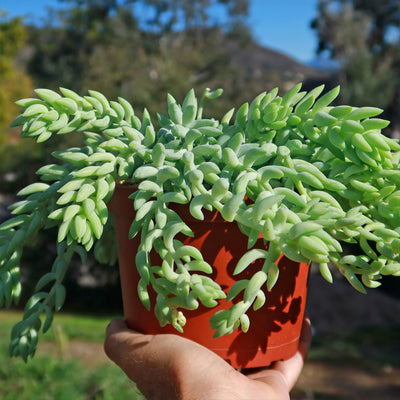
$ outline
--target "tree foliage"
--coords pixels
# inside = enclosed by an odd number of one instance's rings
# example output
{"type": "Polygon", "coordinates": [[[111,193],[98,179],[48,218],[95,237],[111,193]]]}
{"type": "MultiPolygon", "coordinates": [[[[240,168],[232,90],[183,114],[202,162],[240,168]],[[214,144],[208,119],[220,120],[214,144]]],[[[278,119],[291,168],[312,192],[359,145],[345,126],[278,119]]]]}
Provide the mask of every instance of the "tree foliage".
{"type": "MultiPolygon", "coordinates": [[[[202,0],[195,2],[188,0],[59,0],[60,7],[50,10],[44,24],[24,26],[22,21],[18,22],[25,31],[27,43],[24,48],[23,41],[11,46],[17,57],[24,53],[23,65],[32,78],[34,87],[44,87],[56,90],[60,87],[67,87],[81,93],[94,88],[115,99],[120,96],[134,103],[139,114],[145,107],[152,111],[165,112],[165,93],[170,92],[180,99],[192,87],[199,93],[207,87],[214,89],[224,87],[224,94],[213,113],[220,117],[233,105],[237,106],[259,93],[260,88],[286,87],[297,82],[293,76],[284,75],[285,71],[271,71],[258,61],[263,58],[262,49],[254,43],[247,23],[249,0],[202,0]]],[[[17,169],[23,153],[27,168],[19,169],[19,179],[29,180],[25,173],[36,168],[29,164],[44,156],[21,149],[17,154],[4,150],[0,172],[0,178],[7,171],[17,169]]],[[[8,106],[19,98],[29,96],[33,86],[22,79],[16,79],[18,84],[9,86],[23,88],[29,92],[11,94],[3,90],[8,106]]],[[[13,109],[4,119],[7,125],[14,117],[17,111],[13,109]]],[[[60,147],[60,141],[72,140],[61,136],[51,146],[60,147]]],[[[14,43],[7,38],[9,44],[14,43]]]]}
{"type": "Polygon", "coordinates": [[[24,96],[29,95],[32,88],[30,79],[19,67],[16,63],[20,50],[24,47],[27,35],[26,30],[21,19],[17,18],[12,19],[8,19],[4,13],[0,15],[0,89],[0,143],[4,142],[3,128],[13,117],[17,111],[17,107],[10,100],[16,100],[24,96]]]}
{"type": "Polygon", "coordinates": [[[229,52],[229,42],[245,41],[251,37],[246,22],[249,0],[203,0],[195,2],[184,0],[127,0],[121,3],[114,0],[60,0],[69,6],[59,12],[57,21],[43,28],[32,28],[32,43],[36,44],[34,54],[29,63],[29,70],[38,86],[45,86],[55,89],[61,85],[80,91],[95,87],[111,97],[123,96],[129,100],[134,100],[137,107],[155,108],[166,101],[158,94],[173,91],[177,96],[185,94],[190,87],[201,88],[208,86],[214,87],[233,80],[239,74],[231,64],[229,52]]]}
{"type": "Polygon", "coordinates": [[[388,117],[398,123],[400,119],[397,115],[400,82],[397,71],[400,65],[400,2],[389,0],[318,0],[318,14],[311,26],[317,31],[319,40],[318,53],[327,53],[333,58],[339,61],[342,67],[338,77],[342,87],[342,100],[354,104],[360,105],[373,104],[388,110],[388,117]]]}
{"type": "Polygon", "coordinates": [[[22,20],[19,18],[8,19],[6,14],[0,11],[0,161],[0,192],[4,192],[9,185],[7,177],[7,173],[14,170],[18,171],[13,175],[26,174],[29,170],[20,167],[20,162],[22,158],[27,159],[22,154],[25,152],[30,153],[29,148],[29,144],[20,143],[17,130],[9,128],[10,121],[14,119],[18,111],[15,101],[21,98],[30,96],[32,91],[32,80],[28,74],[24,71],[24,66],[22,60],[21,51],[25,48],[27,37],[27,32],[22,20]]]}

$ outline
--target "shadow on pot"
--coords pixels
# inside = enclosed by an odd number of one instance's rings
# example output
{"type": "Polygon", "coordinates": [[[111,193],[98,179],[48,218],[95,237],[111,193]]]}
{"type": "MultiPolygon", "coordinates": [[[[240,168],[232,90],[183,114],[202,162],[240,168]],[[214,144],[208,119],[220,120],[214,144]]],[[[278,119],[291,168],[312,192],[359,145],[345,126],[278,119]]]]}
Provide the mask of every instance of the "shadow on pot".
{"type": "MultiPolygon", "coordinates": [[[[134,215],[132,203],[127,197],[126,190],[116,191],[110,208],[114,215],[116,223],[124,312],[129,327],[138,331],[151,334],[164,333],[179,334],[208,348],[223,358],[235,368],[254,368],[268,365],[274,361],[290,358],[297,350],[306,300],[309,265],[299,264],[281,256],[278,262],[280,272],[279,279],[270,292],[265,291],[267,300],[264,306],[257,311],[249,310],[250,330],[244,334],[239,328],[231,334],[214,339],[214,332],[210,328],[209,319],[217,311],[229,308],[233,303],[222,300],[217,307],[211,309],[201,306],[196,311],[185,311],[186,323],[183,334],[178,333],[170,324],[161,328],[153,312],[155,301],[155,293],[149,290],[152,307],[149,313],[141,303],[137,295],[138,274],[134,265],[139,239],[128,240],[129,225],[134,215]]],[[[204,258],[213,268],[214,272],[209,276],[219,284],[226,293],[237,280],[250,278],[254,273],[262,268],[263,260],[257,260],[237,276],[232,275],[237,262],[247,250],[247,238],[239,229],[236,223],[226,222],[217,213],[205,213],[204,221],[195,220],[190,214],[187,206],[178,205],[175,210],[194,232],[194,237],[177,237],[186,245],[194,246],[200,250],[204,258]]],[[[160,265],[161,260],[155,252],[151,257],[153,265],[160,265]]]]}

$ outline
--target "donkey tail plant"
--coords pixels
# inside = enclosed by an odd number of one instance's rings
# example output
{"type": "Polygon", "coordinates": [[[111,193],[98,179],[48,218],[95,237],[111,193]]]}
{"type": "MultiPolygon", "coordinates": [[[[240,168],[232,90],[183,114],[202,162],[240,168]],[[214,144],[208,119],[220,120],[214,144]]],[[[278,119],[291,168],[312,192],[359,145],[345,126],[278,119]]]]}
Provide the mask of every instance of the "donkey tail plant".
{"type": "Polygon", "coordinates": [[[138,294],[145,307],[150,309],[149,286],[157,293],[154,311],[161,325],[172,324],[180,332],[185,324],[184,310],[193,310],[201,305],[213,308],[220,300],[236,300],[231,308],[214,314],[210,322],[216,337],[228,334],[240,327],[244,331],[250,329],[249,308],[260,309],[267,300],[263,288],[271,289],[279,278],[279,270],[276,263],[281,254],[297,262],[317,262],[323,276],[331,283],[330,265],[335,266],[354,287],[361,292],[379,286],[381,275],[400,275],[400,145],[380,132],[389,122],[376,117],[383,111],[373,107],[331,106],[340,91],[338,87],[322,95],[323,85],[306,94],[299,83],[280,98],[277,89],[262,93],[251,102],[228,112],[221,120],[202,118],[204,100],[216,98],[223,92],[206,90],[198,102],[193,90],[189,91],[181,105],[169,94],[167,115],[158,114],[159,129],[155,129],[148,111],[139,119],[130,103],[122,98],[112,102],[96,90],[83,97],[62,87],[61,94],[45,89],[35,90],[38,97],[17,101],[23,110],[12,125],[22,127],[22,137],[33,138],[39,143],[61,134],[82,134],[85,146],[52,152],[57,162],[39,169],[40,182],[31,184],[18,193],[25,198],[10,207],[13,217],[0,226],[0,303],[8,306],[20,296],[19,265],[23,248],[39,230],[56,226],[58,230],[57,256],[52,269],[38,281],[36,291],[26,305],[23,320],[12,329],[10,354],[26,359],[34,354],[39,331],[49,329],[55,311],[60,310],[66,296],[62,282],[72,256],[75,252],[83,256],[94,247],[96,257],[102,262],[114,263],[116,259],[113,221],[106,208],[117,184],[136,183],[137,189],[131,196],[136,213],[130,229],[130,239],[140,234],[140,243],[136,258],[136,267],[140,276],[138,294]],[[238,262],[234,273],[239,274],[256,260],[262,259],[262,268],[247,280],[240,280],[225,292],[210,276],[213,269],[198,250],[179,241],[176,234],[191,236],[193,232],[172,207],[176,204],[187,204],[193,217],[199,220],[204,218],[203,210],[217,210],[226,221],[235,222],[248,238],[248,251],[238,262]],[[355,254],[343,253],[345,243],[357,243],[362,251],[355,254]],[[150,253],[154,250],[161,256],[162,265],[152,265],[150,253]],[[256,247],[257,239],[262,235],[267,246],[256,247]]]}

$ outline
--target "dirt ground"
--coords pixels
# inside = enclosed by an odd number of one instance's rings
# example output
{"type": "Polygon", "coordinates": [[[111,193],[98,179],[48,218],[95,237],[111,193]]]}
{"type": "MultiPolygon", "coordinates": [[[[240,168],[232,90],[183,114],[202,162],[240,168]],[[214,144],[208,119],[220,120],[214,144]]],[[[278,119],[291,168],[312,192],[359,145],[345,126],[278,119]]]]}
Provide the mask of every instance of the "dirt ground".
{"type": "MultiPolygon", "coordinates": [[[[334,282],[331,284],[325,281],[320,274],[313,271],[310,276],[307,300],[307,311],[311,319],[312,325],[316,334],[321,334],[334,333],[344,331],[349,331],[366,326],[382,326],[395,323],[400,323],[400,296],[396,298],[387,294],[382,289],[367,289],[367,295],[358,292],[346,281],[339,277],[334,277],[334,282]]],[[[398,294],[400,294],[400,278],[396,278],[399,279],[398,286],[398,294]]]]}
{"type": "Polygon", "coordinates": [[[400,399],[400,369],[389,365],[379,366],[360,363],[345,365],[331,364],[319,361],[308,361],[305,367],[298,383],[291,396],[291,400],[312,400],[316,399],[333,400],[396,400],[400,399]]]}
{"type": "MultiPolygon", "coordinates": [[[[292,400],[312,400],[316,399],[333,400],[400,400],[400,341],[400,335],[397,339],[391,335],[390,344],[385,343],[385,338],[365,338],[359,343],[353,341],[353,347],[349,350],[342,344],[343,348],[337,347],[336,356],[332,354],[332,350],[323,356],[308,360],[305,366],[301,377],[292,395],[292,400]]],[[[319,274],[311,274],[307,304],[307,310],[312,322],[315,336],[322,335],[339,336],[344,332],[364,332],[363,327],[389,327],[394,324],[400,324],[400,300],[388,295],[382,290],[369,290],[367,296],[356,291],[346,282],[337,278],[334,285],[325,282],[319,274]]]]}

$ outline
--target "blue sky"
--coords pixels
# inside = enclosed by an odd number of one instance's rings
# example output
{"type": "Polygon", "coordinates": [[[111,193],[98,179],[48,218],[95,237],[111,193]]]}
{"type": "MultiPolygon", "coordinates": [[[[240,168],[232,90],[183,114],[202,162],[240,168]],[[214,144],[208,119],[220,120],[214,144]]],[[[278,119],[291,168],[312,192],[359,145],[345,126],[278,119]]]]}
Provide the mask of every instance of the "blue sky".
{"type": "Polygon", "coordinates": [[[302,62],[307,62],[314,58],[317,45],[317,35],[310,27],[311,20],[315,17],[317,8],[318,0],[251,0],[250,13],[250,23],[255,39],[260,43],[268,47],[285,53],[302,62]]]}
{"type": "MultiPolygon", "coordinates": [[[[310,23],[316,13],[317,0],[250,0],[250,13],[249,22],[255,38],[259,43],[268,47],[282,52],[302,62],[308,62],[314,58],[317,44],[317,40],[316,33],[310,29],[310,23]]],[[[47,15],[46,8],[59,6],[58,0],[0,0],[0,9],[6,10],[9,17],[25,15],[29,21],[40,19],[47,15]]]]}

